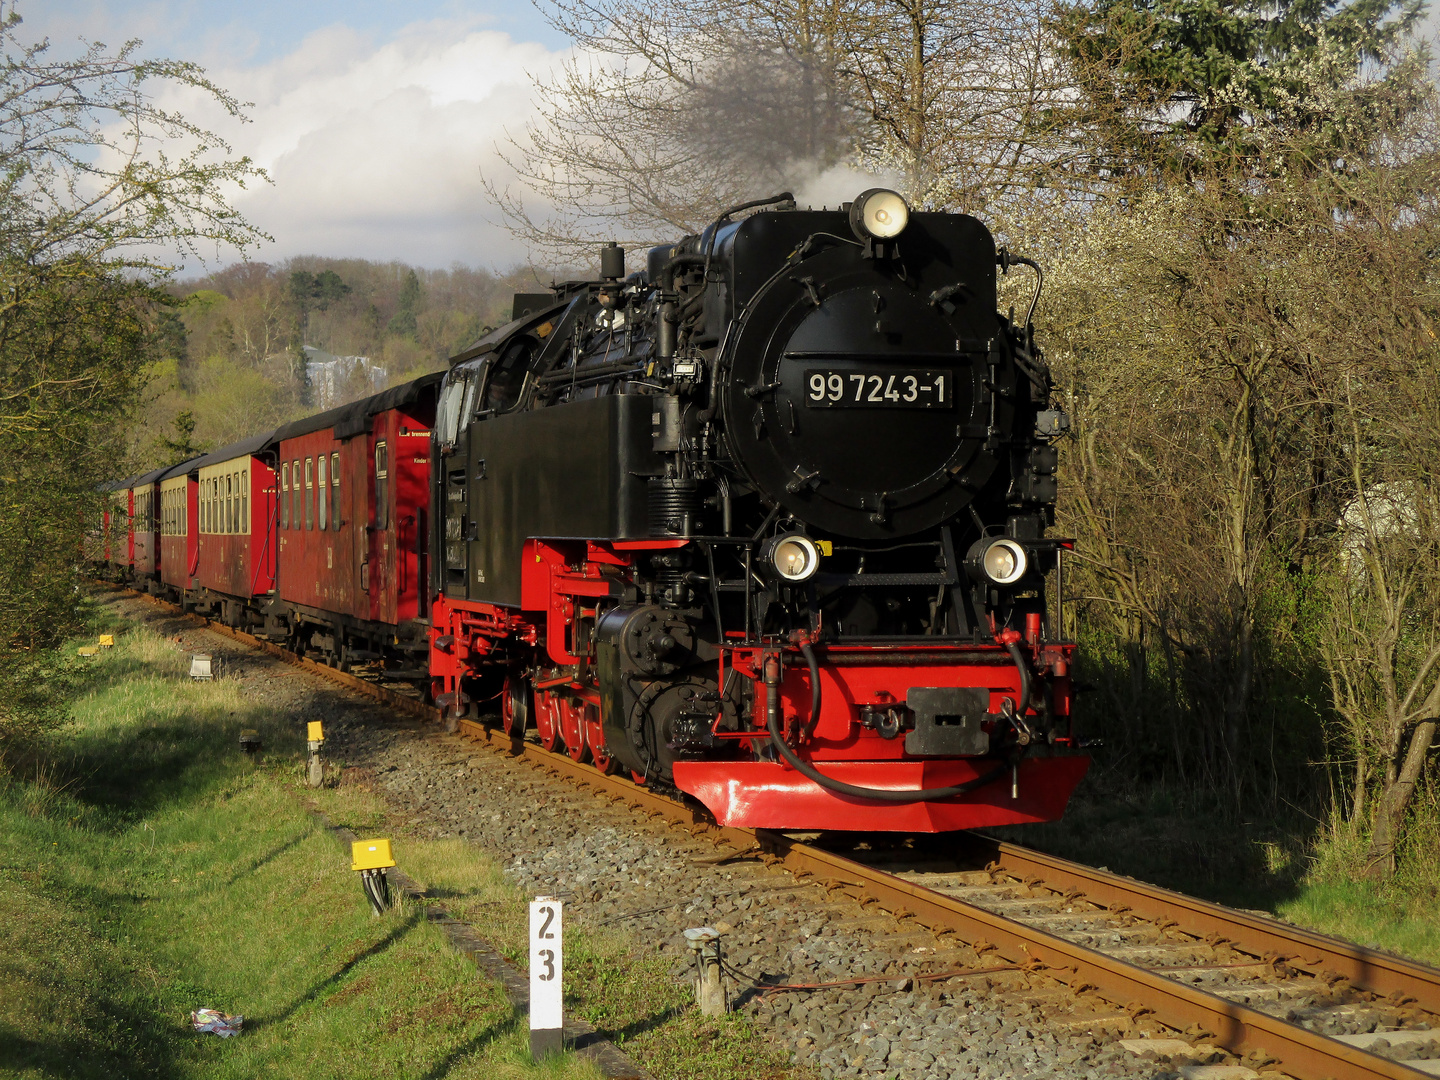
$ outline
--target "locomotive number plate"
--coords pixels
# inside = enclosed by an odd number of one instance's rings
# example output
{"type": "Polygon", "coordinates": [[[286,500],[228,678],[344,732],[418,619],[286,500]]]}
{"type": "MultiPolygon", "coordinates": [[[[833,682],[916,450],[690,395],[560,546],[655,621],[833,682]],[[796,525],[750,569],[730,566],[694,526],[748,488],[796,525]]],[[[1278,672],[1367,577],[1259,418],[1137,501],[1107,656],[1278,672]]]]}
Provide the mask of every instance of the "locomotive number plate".
{"type": "Polygon", "coordinates": [[[809,369],[805,371],[806,405],[818,408],[953,408],[954,378],[950,372],[914,370],[854,371],[837,371],[825,369],[809,369]]]}

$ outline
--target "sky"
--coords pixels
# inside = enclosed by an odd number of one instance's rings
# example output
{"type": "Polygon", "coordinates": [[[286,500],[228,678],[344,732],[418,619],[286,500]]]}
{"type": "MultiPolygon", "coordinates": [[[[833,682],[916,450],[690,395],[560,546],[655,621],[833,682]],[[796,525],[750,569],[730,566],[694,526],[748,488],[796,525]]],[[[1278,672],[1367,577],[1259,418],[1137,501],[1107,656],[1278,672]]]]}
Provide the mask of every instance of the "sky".
{"type": "MultiPolygon", "coordinates": [[[[304,254],[394,259],[429,267],[463,264],[504,269],[528,261],[524,247],[508,231],[484,192],[482,177],[504,186],[509,177],[496,149],[509,131],[521,132],[532,108],[531,76],[543,77],[563,60],[569,47],[527,0],[380,2],[376,0],[249,0],[152,0],[20,0],[26,39],[48,36],[56,53],[72,50],[81,38],[117,46],[129,39],[142,39],[144,54],[196,61],[218,83],[246,103],[250,123],[236,124],[192,92],[162,91],[161,101],[206,124],[267,171],[272,182],[236,192],[233,205],[274,239],[248,256],[269,263],[304,254]]],[[[183,268],[185,277],[231,262],[238,254],[230,250],[183,268]]]]}
{"type": "MultiPolygon", "coordinates": [[[[248,255],[270,263],[305,254],[391,259],[434,268],[459,263],[502,270],[528,262],[528,251],[508,232],[485,190],[483,179],[504,187],[512,179],[500,156],[508,132],[520,133],[533,110],[532,78],[543,78],[567,58],[569,42],[547,24],[530,0],[244,0],[17,0],[27,39],[49,36],[57,53],[74,49],[81,38],[114,46],[138,37],[146,55],[195,61],[248,107],[249,124],[235,123],[192,93],[163,93],[161,101],[216,130],[269,174],[271,181],[235,193],[234,206],[274,239],[248,255]]],[[[181,273],[190,277],[234,260],[234,251],[217,253],[204,265],[186,264],[181,273]]],[[[1440,0],[1435,0],[1426,27],[1432,40],[1440,23],[1440,0]]]]}

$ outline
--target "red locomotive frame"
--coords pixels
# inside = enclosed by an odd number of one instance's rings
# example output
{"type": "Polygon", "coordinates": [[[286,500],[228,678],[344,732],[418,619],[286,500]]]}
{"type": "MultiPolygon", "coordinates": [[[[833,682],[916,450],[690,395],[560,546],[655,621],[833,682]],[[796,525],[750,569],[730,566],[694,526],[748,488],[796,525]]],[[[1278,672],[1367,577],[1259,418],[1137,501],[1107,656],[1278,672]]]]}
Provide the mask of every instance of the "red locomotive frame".
{"type": "MultiPolygon", "coordinates": [[[[496,706],[512,735],[524,735],[513,694],[524,691],[523,667],[549,672],[533,682],[533,725],[542,745],[611,773],[618,770],[605,746],[600,695],[570,641],[577,616],[593,615],[596,599],[612,595],[612,581],[642,552],[683,548],[687,540],[563,541],[535,539],[525,546],[520,610],[439,596],[430,615],[432,695],[442,708],[455,713],[496,706]],[[510,673],[492,702],[471,702],[464,681],[498,665],[510,673]]],[[[1090,760],[1070,753],[1051,755],[1048,747],[1015,760],[1009,776],[951,799],[920,802],[884,802],[835,794],[781,761],[724,759],[674,762],[675,786],[704,803],[722,825],[785,829],[855,829],[858,814],[873,831],[932,832],[1058,820],[1090,760]]],[[[857,710],[903,701],[921,659],[928,681],[988,689],[993,713],[1020,697],[1020,676],[1003,644],[969,646],[853,646],[821,651],[822,711],[803,747],[809,759],[827,775],[855,785],[899,791],[962,784],[981,776],[982,764],[972,759],[903,759],[902,743],[856,725],[857,710]],[[891,662],[874,662],[888,651],[900,654],[891,662]]],[[[752,753],[767,744],[765,658],[779,656],[784,670],[779,692],[786,730],[810,726],[811,678],[798,646],[774,648],[738,644],[720,649],[721,686],[728,668],[756,685],[747,727],[729,736],[752,753]]],[[[1073,643],[1040,642],[1038,620],[1033,620],[1027,636],[1015,635],[1035,671],[1049,676],[1051,718],[1068,727],[1073,643]]],[[[1070,750],[1074,738],[1062,735],[1056,749],[1070,750]]]]}

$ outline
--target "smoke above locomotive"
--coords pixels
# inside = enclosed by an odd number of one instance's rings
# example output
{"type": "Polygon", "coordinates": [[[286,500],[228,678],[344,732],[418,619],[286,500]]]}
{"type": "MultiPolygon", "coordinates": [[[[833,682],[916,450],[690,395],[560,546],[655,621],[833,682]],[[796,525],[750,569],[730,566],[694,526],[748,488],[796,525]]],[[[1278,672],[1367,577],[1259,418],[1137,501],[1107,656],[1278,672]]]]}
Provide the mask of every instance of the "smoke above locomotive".
{"type": "Polygon", "coordinates": [[[1045,587],[1064,542],[1046,537],[1056,496],[1056,440],[1066,427],[1028,316],[1019,325],[997,311],[997,275],[1016,265],[1040,267],[1000,250],[982,222],[963,214],[913,213],[898,193],[872,188],[838,211],[798,209],[788,194],[735,207],[698,235],[647,251],[643,266],[628,273],[620,247],[602,248],[597,279],[563,283],[455,360],[439,395],[432,453],[434,694],[456,715],[500,699],[508,728],[646,783],[672,784],[704,801],[724,822],[785,828],[941,829],[1056,818],[1085,767],[1069,719],[1070,644],[1061,640],[1045,587]]]}

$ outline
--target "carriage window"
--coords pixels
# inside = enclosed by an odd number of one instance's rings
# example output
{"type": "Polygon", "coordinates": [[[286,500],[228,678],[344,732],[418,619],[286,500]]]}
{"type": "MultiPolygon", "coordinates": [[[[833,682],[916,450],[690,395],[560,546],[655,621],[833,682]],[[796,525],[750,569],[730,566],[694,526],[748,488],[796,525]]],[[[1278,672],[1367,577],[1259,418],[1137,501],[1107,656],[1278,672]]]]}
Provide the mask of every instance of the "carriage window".
{"type": "Polygon", "coordinates": [[[322,531],[327,529],[328,523],[328,506],[327,459],[326,455],[320,454],[317,460],[317,514],[319,527],[322,531]]]}
{"type": "Polygon", "coordinates": [[[314,509],[313,488],[314,484],[313,459],[306,457],[304,468],[304,508],[305,528],[312,531],[314,527],[314,509]]]}
{"type": "Polygon", "coordinates": [[[375,519],[377,528],[388,528],[388,448],[385,440],[376,443],[375,454],[375,519]]]}
{"type": "Polygon", "coordinates": [[[239,516],[237,530],[243,533],[249,533],[248,518],[248,469],[241,469],[240,478],[239,509],[239,516]]]}
{"type": "Polygon", "coordinates": [[[332,493],[331,492],[332,529],[338,530],[341,526],[340,484],[341,480],[340,471],[340,453],[332,453],[330,457],[331,483],[332,493]]]}
{"type": "Polygon", "coordinates": [[[200,484],[197,499],[199,514],[199,529],[202,534],[208,533],[208,509],[206,498],[208,491],[208,481],[202,480],[200,484]]]}
{"type": "Polygon", "coordinates": [[[291,508],[290,519],[292,528],[297,529],[301,528],[301,478],[300,463],[298,459],[291,461],[291,508]]]}
{"type": "Polygon", "coordinates": [[[290,471],[289,462],[282,463],[281,478],[281,492],[280,505],[281,519],[280,524],[282,528],[288,528],[290,517],[289,495],[290,487],[290,471]]]}
{"type": "Polygon", "coordinates": [[[227,534],[234,533],[234,474],[226,474],[224,478],[224,494],[222,510],[223,531],[227,534]]]}

